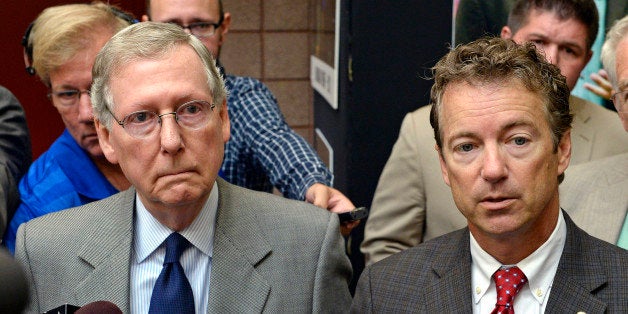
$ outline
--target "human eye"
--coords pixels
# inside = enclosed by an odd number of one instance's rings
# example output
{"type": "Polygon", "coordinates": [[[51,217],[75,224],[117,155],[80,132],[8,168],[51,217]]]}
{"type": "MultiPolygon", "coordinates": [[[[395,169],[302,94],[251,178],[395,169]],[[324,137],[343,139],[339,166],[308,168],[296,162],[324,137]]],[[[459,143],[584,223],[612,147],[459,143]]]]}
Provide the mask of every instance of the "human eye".
{"type": "Polygon", "coordinates": [[[470,143],[463,143],[458,145],[457,144],[454,148],[454,151],[464,153],[471,152],[475,147],[476,146],[470,143]]]}
{"type": "Polygon", "coordinates": [[[532,140],[530,136],[528,134],[524,134],[518,133],[520,134],[512,134],[514,135],[508,137],[506,141],[506,145],[510,146],[510,147],[518,149],[521,148],[528,148],[532,140]]]}
{"type": "Polygon", "coordinates": [[[155,119],[156,115],[155,113],[148,111],[139,111],[130,114],[124,119],[124,123],[128,125],[137,125],[146,124],[150,123],[155,119]]]}
{"type": "Polygon", "coordinates": [[[512,142],[517,146],[522,146],[528,143],[530,141],[526,138],[522,137],[516,137],[512,139],[512,142]]]}
{"type": "Polygon", "coordinates": [[[62,100],[70,100],[75,99],[79,92],[78,90],[65,90],[61,91],[55,92],[55,95],[62,100]]]}
{"type": "Polygon", "coordinates": [[[190,103],[183,104],[177,111],[177,115],[184,116],[192,116],[197,115],[203,111],[203,107],[201,103],[199,102],[188,102],[190,103]]]}
{"type": "Polygon", "coordinates": [[[197,23],[193,23],[189,25],[190,29],[195,29],[201,31],[205,31],[209,29],[213,26],[213,24],[206,22],[199,22],[197,23]]]}

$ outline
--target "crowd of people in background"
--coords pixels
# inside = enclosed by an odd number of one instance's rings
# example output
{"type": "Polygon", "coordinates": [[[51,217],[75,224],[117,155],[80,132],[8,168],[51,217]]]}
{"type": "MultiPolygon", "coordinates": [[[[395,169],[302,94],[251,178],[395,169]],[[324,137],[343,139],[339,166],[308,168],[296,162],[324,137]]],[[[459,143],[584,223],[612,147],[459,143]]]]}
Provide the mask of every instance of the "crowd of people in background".
{"type": "Polygon", "coordinates": [[[66,129],[43,154],[32,160],[30,137],[23,108],[12,93],[0,86],[0,233],[3,245],[15,257],[7,259],[5,269],[21,269],[29,292],[22,299],[0,289],[0,311],[42,313],[66,304],[127,313],[221,313],[226,312],[355,313],[440,312],[491,313],[618,312],[628,309],[628,45],[628,5],[622,1],[564,0],[460,0],[455,23],[455,46],[433,66],[430,104],[420,104],[403,119],[398,138],[378,181],[360,247],[367,265],[363,272],[353,269],[346,250],[346,238],[361,220],[339,221],[338,215],[356,208],[349,198],[332,186],[334,176],[309,143],[286,123],[271,89],[255,78],[230,75],[220,62],[220,53],[233,18],[220,0],[150,0],[140,18],[105,2],[59,5],[44,9],[27,29],[23,44],[27,71],[41,80],[66,129]],[[360,274],[355,294],[350,293],[349,282],[360,274]]]}

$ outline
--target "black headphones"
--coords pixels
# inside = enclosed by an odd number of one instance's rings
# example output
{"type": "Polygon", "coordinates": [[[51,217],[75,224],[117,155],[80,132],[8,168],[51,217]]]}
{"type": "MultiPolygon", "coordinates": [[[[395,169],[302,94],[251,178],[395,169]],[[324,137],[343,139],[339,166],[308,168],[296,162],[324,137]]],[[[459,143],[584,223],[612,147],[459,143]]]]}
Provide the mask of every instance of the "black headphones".
{"type": "MultiPolygon", "coordinates": [[[[34,25],[34,22],[31,22],[28,26],[21,40],[21,44],[24,48],[24,52],[25,56],[24,61],[25,61],[26,69],[25,67],[27,73],[32,76],[36,74],[35,69],[31,66],[33,59],[33,48],[31,44],[29,44],[29,39],[31,31],[34,25]]],[[[114,15],[130,24],[134,24],[140,22],[133,15],[124,11],[113,6],[108,6],[114,15]]]]}

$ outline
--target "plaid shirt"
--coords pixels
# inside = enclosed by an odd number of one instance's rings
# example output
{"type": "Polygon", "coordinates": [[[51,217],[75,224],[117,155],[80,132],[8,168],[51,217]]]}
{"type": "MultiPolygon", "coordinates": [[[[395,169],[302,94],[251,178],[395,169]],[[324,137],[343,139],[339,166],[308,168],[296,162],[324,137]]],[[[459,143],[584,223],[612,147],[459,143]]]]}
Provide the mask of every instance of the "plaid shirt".
{"type": "Polygon", "coordinates": [[[254,78],[225,75],[226,86],[229,93],[227,101],[231,127],[231,136],[225,147],[225,158],[221,169],[223,178],[233,184],[255,190],[272,192],[273,186],[277,187],[285,197],[304,201],[307,189],[316,182],[331,186],[333,176],[314,150],[304,139],[290,128],[285,121],[275,98],[267,87],[254,78]]]}

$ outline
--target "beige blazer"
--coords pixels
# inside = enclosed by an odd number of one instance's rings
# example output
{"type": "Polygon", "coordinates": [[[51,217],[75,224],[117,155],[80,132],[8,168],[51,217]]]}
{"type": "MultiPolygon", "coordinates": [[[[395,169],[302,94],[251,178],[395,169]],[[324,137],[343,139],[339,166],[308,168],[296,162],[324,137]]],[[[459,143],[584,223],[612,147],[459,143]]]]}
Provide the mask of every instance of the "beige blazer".
{"type": "MultiPolygon", "coordinates": [[[[351,275],[351,266],[345,252],[337,216],[307,203],[282,198],[271,194],[247,190],[218,179],[219,199],[210,282],[209,313],[347,313],[351,300],[348,286],[351,275]]],[[[132,188],[100,201],[43,216],[21,225],[17,234],[16,257],[25,267],[27,277],[31,284],[31,298],[28,313],[40,313],[67,303],[80,306],[100,299],[116,303],[124,313],[129,313],[130,273],[134,219],[135,190],[132,188]]]]}
{"type": "MultiPolygon", "coordinates": [[[[365,226],[364,242],[360,245],[368,265],[400,251],[417,245],[422,242],[466,226],[466,220],[458,210],[454,203],[450,188],[444,183],[441,172],[432,129],[429,122],[430,106],[425,106],[406,115],[401,126],[399,137],[381,174],[371,207],[370,214],[365,226]]],[[[570,103],[574,116],[572,132],[572,148],[571,165],[628,152],[628,138],[619,121],[616,113],[582,99],[571,96],[570,103]]],[[[569,169],[565,175],[569,177],[569,169]]]]}
{"type": "Polygon", "coordinates": [[[560,199],[561,207],[568,211],[574,222],[587,232],[605,241],[616,244],[628,212],[628,153],[625,153],[573,166],[570,170],[565,180],[560,186],[560,199]]]}

